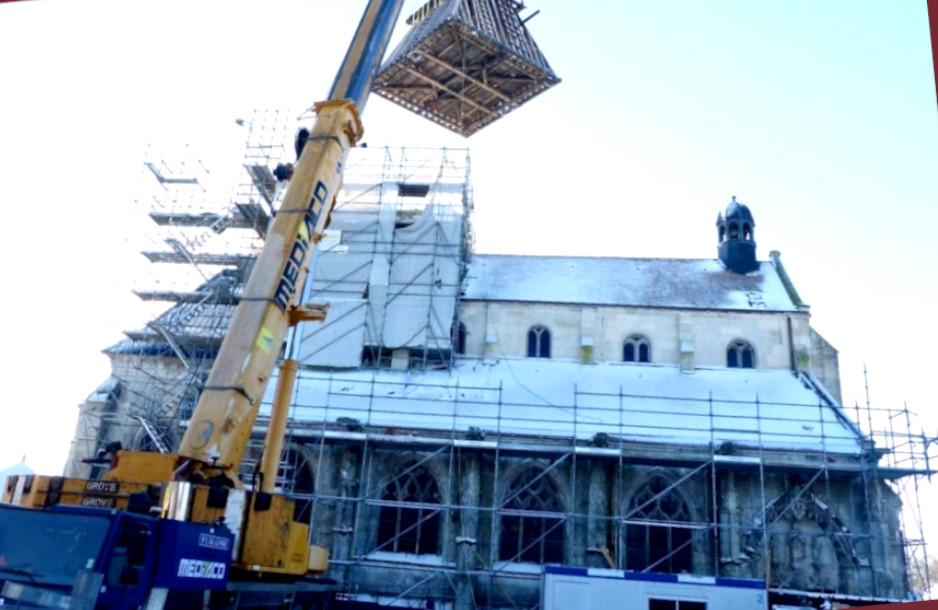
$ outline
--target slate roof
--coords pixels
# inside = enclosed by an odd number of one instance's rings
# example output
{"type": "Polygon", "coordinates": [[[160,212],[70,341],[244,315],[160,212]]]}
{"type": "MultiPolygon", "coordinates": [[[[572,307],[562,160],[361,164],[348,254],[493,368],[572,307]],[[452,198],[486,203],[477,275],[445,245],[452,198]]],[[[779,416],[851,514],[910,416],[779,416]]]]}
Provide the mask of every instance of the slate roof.
{"type": "Polygon", "coordinates": [[[715,259],[565,257],[510,255],[475,255],[468,266],[464,299],[470,300],[508,301],[646,307],[791,312],[800,310],[786,288],[773,262],[761,262],[758,270],[744,275],[729,271],[715,259]]]}

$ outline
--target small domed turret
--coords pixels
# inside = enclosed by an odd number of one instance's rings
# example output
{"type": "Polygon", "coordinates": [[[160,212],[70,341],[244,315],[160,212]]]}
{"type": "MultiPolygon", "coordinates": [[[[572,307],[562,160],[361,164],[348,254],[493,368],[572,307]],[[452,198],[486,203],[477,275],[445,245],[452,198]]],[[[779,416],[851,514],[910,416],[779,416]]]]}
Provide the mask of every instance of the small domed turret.
{"type": "Polygon", "coordinates": [[[755,223],[751,212],[746,205],[736,201],[734,195],[723,213],[719,214],[717,219],[718,237],[718,250],[719,258],[728,269],[735,272],[744,274],[758,269],[759,265],[756,259],[756,243],[754,239],[754,233],[755,223]]]}

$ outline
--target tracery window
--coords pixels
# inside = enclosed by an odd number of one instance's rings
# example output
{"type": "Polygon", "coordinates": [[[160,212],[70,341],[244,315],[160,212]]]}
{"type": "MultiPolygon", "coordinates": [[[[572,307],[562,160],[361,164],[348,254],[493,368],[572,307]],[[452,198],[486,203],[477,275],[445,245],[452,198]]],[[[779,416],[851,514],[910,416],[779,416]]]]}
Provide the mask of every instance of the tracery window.
{"type": "Polygon", "coordinates": [[[435,479],[423,465],[411,463],[403,468],[402,472],[387,484],[382,495],[378,527],[377,550],[382,551],[418,554],[438,554],[440,534],[440,510],[438,506],[441,500],[439,488],[435,479]]]}
{"type": "Polygon", "coordinates": [[[303,454],[296,447],[291,447],[285,453],[278,467],[278,484],[295,500],[294,511],[294,520],[309,524],[311,520],[313,505],[314,481],[312,468],[303,454]]]}
{"type": "Polygon", "coordinates": [[[748,342],[741,340],[735,340],[727,347],[727,368],[755,368],[755,357],[753,347],[748,342]]]}
{"type": "Polygon", "coordinates": [[[693,529],[681,523],[692,522],[689,506],[664,477],[654,475],[631,498],[625,521],[625,569],[630,570],[670,573],[692,572],[693,552],[692,537],[693,529]]]}
{"type": "Polygon", "coordinates": [[[564,521],[563,508],[558,499],[558,489],[545,471],[533,466],[516,475],[507,490],[501,511],[501,528],[499,558],[506,561],[543,563],[559,563],[563,561],[564,521]]]}
{"type": "Polygon", "coordinates": [[[623,348],[623,362],[629,362],[650,363],[650,343],[646,337],[639,335],[632,335],[625,340],[623,348]]]}
{"type": "Polygon", "coordinates": [[[543,326],[535,326],[528,331],[527,340],[527,357],[550,358],[551,354],[551,335],[549,329],[543,326]]]}

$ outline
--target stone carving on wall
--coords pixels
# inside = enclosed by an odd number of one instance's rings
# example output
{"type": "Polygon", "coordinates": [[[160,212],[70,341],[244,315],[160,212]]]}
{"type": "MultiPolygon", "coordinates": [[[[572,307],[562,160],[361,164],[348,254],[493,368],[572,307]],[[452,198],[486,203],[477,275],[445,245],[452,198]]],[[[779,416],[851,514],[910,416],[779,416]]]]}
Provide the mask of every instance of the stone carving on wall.
{"type": "MultiPolygon", "coordinates": [[[[765,574],[770,586],[797,590],[833,592],[843,588],[840,568],[865,563],[859,557],[849,537],[850,531],[825,502],[796,483],[765,508],[765,540],[769,547],[765,559],[770,564],[765,574]]],[[[758,518],[745,537],[746,558],[751,561],[756,575],[763,571],[763,522],[758,518]]]]}
{"type": "Polygon", "coordinates": [[[772,560],[772,585],[800,590],[837,591],[839,583],[839,563],[832,543],[828,536],[815,521],[804,519],[793,521],[785,519],[778,522],[773,526],[770,541],[770,549],[772,560]]]}

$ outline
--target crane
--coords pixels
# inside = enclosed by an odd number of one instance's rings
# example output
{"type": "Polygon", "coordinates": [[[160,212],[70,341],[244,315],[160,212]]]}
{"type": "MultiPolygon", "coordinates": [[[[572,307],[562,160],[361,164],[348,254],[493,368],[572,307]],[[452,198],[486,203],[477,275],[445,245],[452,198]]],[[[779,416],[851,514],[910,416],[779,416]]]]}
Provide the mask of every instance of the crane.
{"type": "MultiPolygon", "coordinates": [[[[289,604],[315,606],[325,602],[337,584],[321,577],[329,567],[327,550],[309,544],[311,524],[296,519],[293,500],[274,491],[298,362],[281,356],[288,330],[297,324],[324,319],[328,306],[297,302],[308,277],[311,257],[329,222],[348,152],[363,137],[362,114],[404,0],[369,0],[327,98],[314,105],[316,120],[304,136],[295,165],[277,172],[290,183],[275,215],[187,429],[175,452],[158,453],[106,448],[110,468],[99,480],[46,476],[10,478],[0,505],[0,599],[38,607],[153,608],[252,607],[289,604]],[[280,371],[256,484],[246,488],[237,475],[269,381],[279,360],[280,371]]],[[[499,106],[471,124],[472,131],[510,110],[507,95],[486,84],[476,90],[499,106]]],[[[431,0],[418,13],[423,16],[446,3],[431,0]]],[[[535,94],[528,91],[518,98],[523,101],[535,94]]]]}

